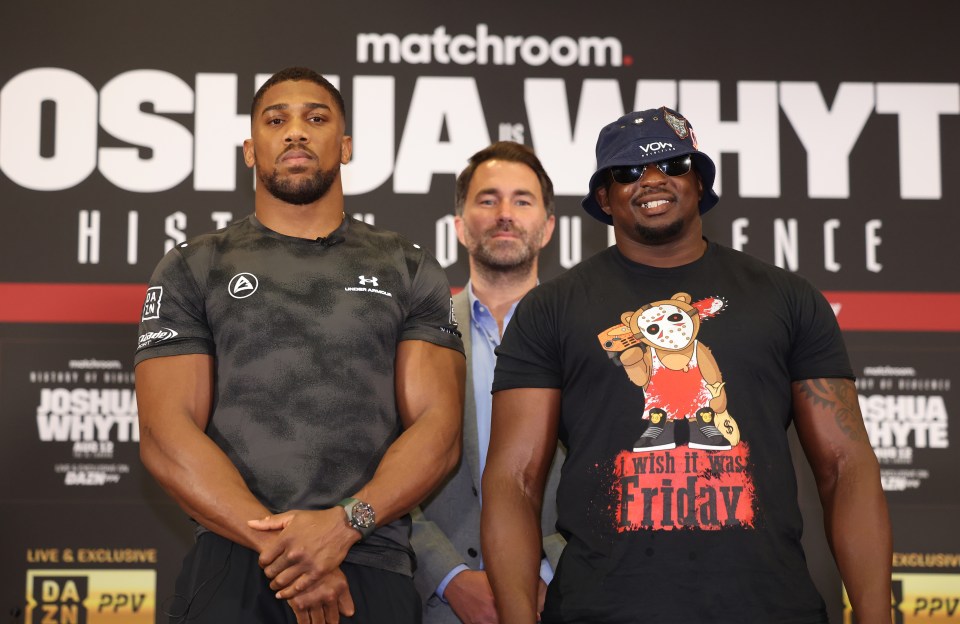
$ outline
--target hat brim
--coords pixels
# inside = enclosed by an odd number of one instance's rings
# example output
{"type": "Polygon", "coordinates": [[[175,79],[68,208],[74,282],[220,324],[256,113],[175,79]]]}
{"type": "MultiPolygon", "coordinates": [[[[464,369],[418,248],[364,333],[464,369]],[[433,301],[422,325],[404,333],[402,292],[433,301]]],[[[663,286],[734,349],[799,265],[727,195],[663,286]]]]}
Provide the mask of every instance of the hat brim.
{"type": "MultiPolygon", "coordinates": [[[[703,187],[703,192],[698,205],[701,216],[714,207],[719,202],[719,197],[713,189],[716,173],[716,168],[712,160],[704,152],[694,151],[687,151],[683,153],[690,154],[703,187]]],[[[632,160],[627,162],[611,162],[605,167],[596,171],[592,176],[589,182],[589,194],[585,196],[581,203],[585,211],[596,219],[608,225],[613,225],[612,217],[603,210],[596,198],[596,190],[604,185],[605,171],[614,166],[636,164],[632,160]]]]}

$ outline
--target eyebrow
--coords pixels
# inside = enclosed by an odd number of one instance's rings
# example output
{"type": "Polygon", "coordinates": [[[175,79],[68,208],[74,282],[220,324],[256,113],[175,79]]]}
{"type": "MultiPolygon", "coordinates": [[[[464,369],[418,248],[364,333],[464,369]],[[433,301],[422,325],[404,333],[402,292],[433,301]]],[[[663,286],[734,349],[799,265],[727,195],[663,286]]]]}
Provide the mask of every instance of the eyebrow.
{"type": "MultiPolygon", "coordinates": [[[[488,194],[492,194],[497,195],[501,194],[499,189],[493,188],[484,188],[486,189],[481,189],[477,192],[477,196],[488,194]]],[[[532,197],[535,195],[532,191],[524,189],[520,189],[512,192],[510,195],[513,196],[528,196],[532,197]]]]}
{"type": "MultiPolygon", "coordinates": [[[[317,102],[306,102],[300,107],[308,111],[320,108],[325,109],[328,111],[332,110],[328,104],[317,102]]],[[[261,113],[261,115],[271,111],[283,111],[291,108],[290,104],[282,103],[275,104],[265,107],[261,113]]]]}

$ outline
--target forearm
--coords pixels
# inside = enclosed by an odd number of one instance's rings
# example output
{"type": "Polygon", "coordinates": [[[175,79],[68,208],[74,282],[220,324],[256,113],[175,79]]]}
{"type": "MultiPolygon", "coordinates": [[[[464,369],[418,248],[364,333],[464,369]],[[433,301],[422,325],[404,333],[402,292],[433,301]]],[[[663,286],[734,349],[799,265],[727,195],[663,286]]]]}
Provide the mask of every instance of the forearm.
{"type": "Polygon", "coordinates": [[[461,445],[459,411],[463,409],[454,401],[447,405],[440,404],[429,413],[424,414],[393,443],[381,461],[372,479],[355,494],[356,498],[369,503],[376,512],[378,525],[387,524],[407,513],[435,489],[455,465],[459,458],[461,445]]]}
{"type": "Polygon", "coordinates": [[[858,467],[842,469],[835,482],[821,488],[821,497],[823,501],[825,530],[851,604],[858,621],[867,622],[890,622],[890,609],[892,558],[892,537],[886,501],[880,483],[879,472],[874,461],[858,467]]]}
{"type": "Polygon", "coordinates": [[[497,610],[501,623],[531,624],[537,620],[540,563],[542,540],[540,518],[547,472],[556,450],[560,407],[560,390],[547,388],[518,388],[494,393],[491,438],[482,484],[484,499],[481,514],[481,541],[485,565],[496,600],[497,610]]]}
{"type": "Polygon", "coordinates": [[[248,520],[264,517],[271,512],[252,494],[234,465],[218,446],[201,431],[194,434],[184,432],[171,442],[161,442],[148,433],[141,432],[141,456],[144,464],[164,489],[180,506],[183,510],[204,527],[230,540],[259,552],[264,542],[271,534],[251,529],[247,524],[248,520]]]}
{"type": "Polygon", "coordinates": [[[871,622],[890,622],[892,539],[888,512],[880,481],[879,467],[860,414],[856,388],[851,379],[822,378],[794,382],[792,387],[796,430],[815,476],[824,512],[825,531],[858,621],[871,622]]]}
{"type": "Polygon", "coordinates": [[[404,431],[391,445],[380,462],[372,479],[353,496],[370,504],[375,511],[377,524],[387,524],[407,513],[435,489],[455,465],[460,455],[464,393],[465,360],[460,352],[416,340],[402,341],[397,349],[395,386],[397,407],[404,431]]]}
{"type": "Polygon", "coordinates": [[[502,624],[522,623],[529,624],[537,620],[537,590],[540,577],[541,545],[539,519],[539,506],[535,500],[531,501],[518,484],[508,476],[502,478],[489,463],[483,479],[484,503],[481,514],[481,538],[484,563],[496,600],[498,614],[502,624]]]}

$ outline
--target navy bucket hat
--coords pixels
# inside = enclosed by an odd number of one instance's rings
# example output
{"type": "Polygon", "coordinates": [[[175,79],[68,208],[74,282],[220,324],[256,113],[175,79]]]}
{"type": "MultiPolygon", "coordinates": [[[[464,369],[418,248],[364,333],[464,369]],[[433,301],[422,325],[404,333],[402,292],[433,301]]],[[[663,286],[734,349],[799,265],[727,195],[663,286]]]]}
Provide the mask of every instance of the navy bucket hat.
{"type": "Polygon", "coordinates": [[[691,124],[680,114],[666,107],[628,113],[602,129],[599,135],[596,148],[597,169],[589,181],[589,193],[582,201],[583,208],[593,217],[609,225],[613,224],[611,216],[604,212],[595,197],[595,191],[605,183],[605,171],[612,167],[653,163],[689,154],[703,186],[703,194],[699,203],[699,214],[707,212],[720,200],[713,188],[716,172],[715,164],[707,155],[700,151],[691,124]]]}

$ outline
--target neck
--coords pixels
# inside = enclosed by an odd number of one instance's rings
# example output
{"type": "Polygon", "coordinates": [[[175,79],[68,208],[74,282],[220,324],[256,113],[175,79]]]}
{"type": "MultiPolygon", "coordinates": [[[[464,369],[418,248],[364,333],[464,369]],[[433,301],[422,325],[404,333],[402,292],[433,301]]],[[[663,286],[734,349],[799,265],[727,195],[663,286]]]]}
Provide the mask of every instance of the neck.
{"type": "Polygon", "coordinates": [[[315,202],[309,204],[297,205],[284,202],[271,195],[261,184],[257,186],[255,201],[255,213],[258,220],[269,229],[288,236],[313,240],[327,236],[341,225],[344,218],[344,204],[341,184],[338,178],[325,195],[315,202]]]}
{"type": "Polygon", "coordinates": [[[652,244],[639,242],[633,238],[622,233],[617,227],[614,232],[617,246],[622,254],[632,261],[649,266],[660,268],[668,268],[686,265],[701,258],[707,249],[707,243],[702,236],[702,227],[698,222],[695,227],[691,227],[683,234],[676,239],[668,242],[652,244]]]}
{"type": "Polygon", "coordinates": [[[536,261],[529,267],[520,272],[495,271],[486,267],[478,266],[474,259],[470,257],[470,281],[474,294],[481,303],[486,306],[496,321],[501,335],[503,331],[505,318],[511,307],[530,290],[537,285],[537,265],[536,261]]]}

